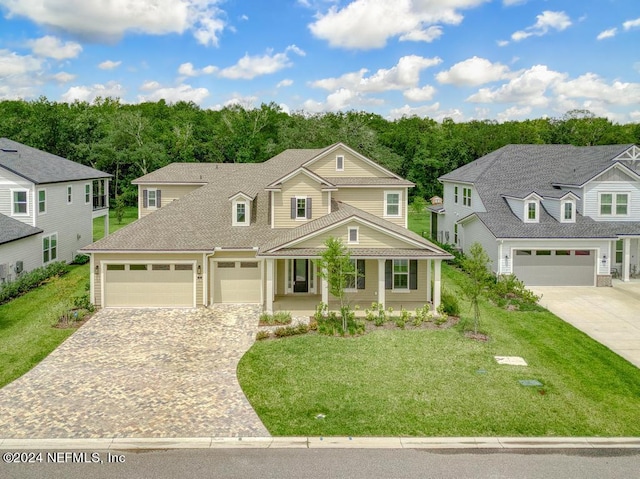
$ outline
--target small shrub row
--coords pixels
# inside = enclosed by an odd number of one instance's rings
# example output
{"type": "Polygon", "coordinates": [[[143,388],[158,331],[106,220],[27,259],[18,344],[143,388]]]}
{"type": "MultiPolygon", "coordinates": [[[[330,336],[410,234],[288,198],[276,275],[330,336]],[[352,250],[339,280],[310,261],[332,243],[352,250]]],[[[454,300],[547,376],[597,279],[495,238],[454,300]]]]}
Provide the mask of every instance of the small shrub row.
{"type": "Polygon", "coordinates": [[[514,275],[502,275],[496,278],[492,277],[488,284],[488,297],[499,307],[514,309],[525,311],[533,311],[542,309],[537,303],[540,298],[531,291],[514,275]]]}
{"type": "Polygon", "coordinates": [[[31,271],[21,274],[18,278],[13,281],[1,284],[0,287],[0,304],[7,302],[32,290],[43,284],[49,279],[56,276],[61,276],[65,274],[69,271],[69,266],[63,262],[55,262],[43,267],[37,268],[31,271]]]}
{"type": "Polygon", "coordinates": [[[292,322],[291,312],[279,311],[272,314],[267,313],[263,313],[260,315],[259,322],[260,325],[289,324],[292,322]]]}
{"type": "Polygon", "coordinates": [[[90,257],[88,255],[81,254],[77,255],[76,255],[73,261],[73,264],[82,265],[86,264],[90,261],[90,257]]]}
{"type": "Polygon", "coordinates": [[[309,330],[309,325],[302,323],[295,326],[287,326],[276,328],[274,332],[273,331],[274,336],[278,338],[297,335],[306,334],[309,330]]]}
{"type": "Polygon", "coordinates": [[[346,332],[343,326],[342,316],[332,311],[325,317],[317,319],[317,330],[319,334],[334,336],[337,335],[344,336],[348,334],[353,336],[354,335],[364,334],[365,330],[365,325],[364,321],[355,319],[354,313],[349,311],[347,314],[347,325],[346,332]]]}

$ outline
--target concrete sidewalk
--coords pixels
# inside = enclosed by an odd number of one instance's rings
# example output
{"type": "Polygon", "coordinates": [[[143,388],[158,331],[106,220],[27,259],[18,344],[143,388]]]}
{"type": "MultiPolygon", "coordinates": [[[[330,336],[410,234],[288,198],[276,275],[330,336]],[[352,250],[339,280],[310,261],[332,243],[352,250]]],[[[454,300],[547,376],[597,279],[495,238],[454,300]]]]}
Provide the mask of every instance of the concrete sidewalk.
{"type": "Polygon", "coordinates": [[[628,448],[640,449],[640,437],[617,437],[613,438],[591,437],[249,437],[245,438],[213,437],[202,437],[198,438],[117,438],[91,439],[0,439],[0,450],[12,451],[17,450],[154,450],[181,449],[255,448],[294,448],[313,449],[324,448],[381,449],[566,449],[628,448]]]}

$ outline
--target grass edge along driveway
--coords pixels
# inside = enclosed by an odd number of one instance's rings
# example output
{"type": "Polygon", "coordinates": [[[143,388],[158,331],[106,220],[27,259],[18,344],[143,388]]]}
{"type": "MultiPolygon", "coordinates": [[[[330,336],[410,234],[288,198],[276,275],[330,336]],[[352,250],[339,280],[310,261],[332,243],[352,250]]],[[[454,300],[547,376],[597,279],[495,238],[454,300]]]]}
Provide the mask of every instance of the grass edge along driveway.
{"type": "MultiPolygon", "coordinates": [[[[483,301],[481,325],[492,339],[485,343],[467,339],[461,333],[462,326],[446,330],[396,331],[378,331],[356,338],[339,338],[311,335],[257,342],[243,357],[237,370],[244,392],[271,434],[291,436],[600,436],[640,436],[640,370],[549,312],[505,311],[483,301]],[[493,355],[523,356],[529,366],[497,365],[493,355]],[[519,384],[520,379],[537,379],[543,387],[525,387],[519,384]]],[[[445,287],[457,292],[462,273],[445,265],[443,272],[445,287]]],[[[463,322],[470,319],[469,304],[462,302],[463,322]]]]}

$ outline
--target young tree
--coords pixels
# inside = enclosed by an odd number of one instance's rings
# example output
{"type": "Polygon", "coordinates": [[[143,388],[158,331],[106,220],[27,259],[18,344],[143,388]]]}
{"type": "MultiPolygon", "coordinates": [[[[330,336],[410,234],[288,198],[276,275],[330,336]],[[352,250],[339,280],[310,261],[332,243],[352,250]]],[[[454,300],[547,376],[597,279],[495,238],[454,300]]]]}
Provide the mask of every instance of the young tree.
{"type": "Polygon", "coordinates": [[[357,284],[357,272],[347,249],[339,238],[329,237],[324,244],[326,248],[321,255],[320,259],[316,261],[317,268],[321,277],[327,281],[329,293],[339,300],[343,331],[346,333],[348,328],[348,317],[350,313],[350,308],[346,301],[345,289],[355,281],[357,284]]]}
{"type": "Polygon", "coordinates": [[[420,196],[415,196],[417,197],[414,197],[413,201],[410,206],[411,207],[411,211],[415,214],[423,214],[425,210],[426,206],[426,202],[424,198],[420,196]]]}
{"type": "Polygon", "coordinates": [[[474,319],[474,334],[478,334],[480,316],[479,301],[486,287],[486,283],[489,277],[488,265],[491,260],[480,244],[476,242],[471,247],[468,254],[462,262],[462,266],[468,275],[467,283],[464,289],[464,293],[470,301],[473,309],[474,319]]]}

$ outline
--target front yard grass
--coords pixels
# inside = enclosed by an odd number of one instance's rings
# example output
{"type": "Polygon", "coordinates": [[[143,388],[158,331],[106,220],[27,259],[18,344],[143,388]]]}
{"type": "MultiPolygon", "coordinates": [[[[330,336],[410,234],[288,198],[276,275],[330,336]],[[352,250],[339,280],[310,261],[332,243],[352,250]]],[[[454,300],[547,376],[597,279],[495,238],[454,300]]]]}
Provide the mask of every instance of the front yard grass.
{"type": "Polygon", "coordinates": [[[73,264],[66,275],[51,280],[44,285],[0,306],[0,376],[0,387],[4,386],[29,370],[43,359],[63,341],[74,332],[75,328],[61,329],[52,327],[58,322],[59,305],[61,300],[82,295],[86,290],[89,272],[89,264],[79,266],[73,264]]]}
{"type": "MultiPolygon", "coordinates": [[[[547,311],[506,311],[484,301],[481,305],[481,329],[491,337],[487,343],[467,339],[460,330],[472,319],[469,304],[462,301],[462,322],[456,327],[448,330],[378,331],[354,338],[345,338],[310,335],[257,342],[240,361],[238,374],[243,390],[272,435],[436,436],[640,436],[640,370],[547,311]],[[527,367],[496,364],[493,355],[524,357],[527,367]],[[525,387],[519,384],[520,379],[537,379],[543,387],[525,387]]],[[[462,273],[446,265],[442,269],[445,287],[457,294],[462,273]]]]}
{"type": "MultiPolygon", "coordinates": [[[[138,219],[138,212],[137,207],[128,206],[124,208],[124,215],[121,223],[118,223],[114,206],[112,206],[109,211],[109,232],[110,234],[138,219]]],[[[104,218],[100,217],[93,220],[93,240],[96,241],[104,237],[104,218]]]]}

